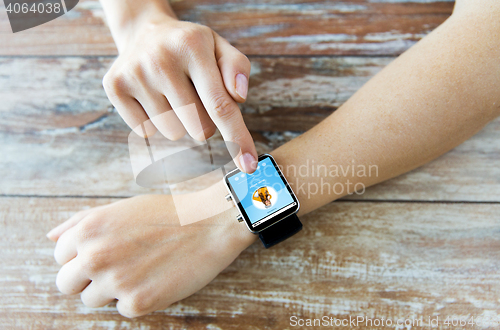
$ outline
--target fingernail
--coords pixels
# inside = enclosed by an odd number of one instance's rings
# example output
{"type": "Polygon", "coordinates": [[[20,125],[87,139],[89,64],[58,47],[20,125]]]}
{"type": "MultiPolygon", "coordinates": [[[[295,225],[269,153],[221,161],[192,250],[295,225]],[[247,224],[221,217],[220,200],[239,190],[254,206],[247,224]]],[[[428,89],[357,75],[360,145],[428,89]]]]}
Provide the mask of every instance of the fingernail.
{"type": "Polygon", "coordinates": [[[248,90],[248,81],[247,77],[243,74],[240,73],[236,75],[236,93],[241,97],[244,99],[246,99],[248,90]]]}
{"type": "Polygon", "coordinates": [[[246,154],[241,155],[239,161],[240,159],[240,163],[246,173],[252,173],[255,171],[257,163],[254,157],[249,153],[244,153],[246,154]]]}

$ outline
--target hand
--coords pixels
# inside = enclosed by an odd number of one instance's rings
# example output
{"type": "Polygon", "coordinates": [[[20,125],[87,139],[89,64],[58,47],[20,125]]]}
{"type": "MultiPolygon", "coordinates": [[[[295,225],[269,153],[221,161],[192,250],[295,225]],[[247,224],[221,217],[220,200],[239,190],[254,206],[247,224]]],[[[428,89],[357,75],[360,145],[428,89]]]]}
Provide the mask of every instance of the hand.
{"type": "Polygon", "coordinates": [[[57,277],[56,283],[60,291],[67,294],[81,293],[82,302],[89,307],[102,307],[117,298],[117,310],[126,317],[135,317],[166,308],[171,304],[191,295],[205,286],[220,272],[225,268],[248,246],[255,240],[255,236],[235,220],[235,207],[217,216],[186,226],[180,226],[176,218],[172,197],[167,195],[146,195],[132,198],[78,213],[70,219],[52,230],[47,236],[57,242],[54,254],[57,262],[62,265],[57,277]]]}
{"type": "Polygon", "coordinates": [[[103,80],[103,86],[110,100],[127,124],[139,135],[153,135],[158,129],[167,139],[176,140],[184,136],[186,131],[195,139],[202,141],[213,135],[217,126],[225,140],[238,144],[241,149],[240,153],[233,156],[238,167],[245,172],[251,173],[255,171],[257,153],[251,136],[244,122],[239,108],[236,102],[244,102],[247,95],[250,64],[249,59],[208,27],[193,23],[180,21],[163,13],[156,12],[140,15],[141,19],[134,20],[131,27],[121,29],[114,34],[120,54],[103,80]],[[186,111],[180,108],[195,103],[197,113],[186,111]],[[140,123],[145,123],[144,133],[140,123]]]}

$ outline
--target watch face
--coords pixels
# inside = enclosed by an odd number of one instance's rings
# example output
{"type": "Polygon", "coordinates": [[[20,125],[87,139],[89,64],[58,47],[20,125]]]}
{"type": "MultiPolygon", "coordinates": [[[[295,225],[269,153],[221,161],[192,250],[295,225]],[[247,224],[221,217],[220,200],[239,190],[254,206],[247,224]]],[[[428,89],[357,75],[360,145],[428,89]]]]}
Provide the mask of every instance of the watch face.
{"type": "Polygon", "coordinates": [[[239,169],[226,174],[225,181],[231,193],[231,194],[250,230],[254,232],[260,231],[284,218],[298,211],[299,207],[299,202],[279,169],[271,155],[260,155],[257,170],[251,174],[242,173],[239,169]]]}

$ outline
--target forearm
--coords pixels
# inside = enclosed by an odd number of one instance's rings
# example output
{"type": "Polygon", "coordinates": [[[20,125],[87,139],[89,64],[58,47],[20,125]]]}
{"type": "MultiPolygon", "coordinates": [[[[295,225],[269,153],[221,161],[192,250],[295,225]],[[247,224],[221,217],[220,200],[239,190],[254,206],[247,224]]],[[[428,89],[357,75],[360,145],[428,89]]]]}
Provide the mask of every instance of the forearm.
{"type": "Polygon", "coordinates": [[[105,13],[108,25],[119,50],[120,52],[127,39],[138,26],[144,23],[145,19],[150,19],[155,16],[161,16],[163,18],[168,18],[177,19],[176,16],[167,0],[143,0],[139,1],[135,0],[100,0],[100,1],[105,13]]]}
{"type": "MultiPolygon", "coordinates": [[[[500,114],[500,67],[497,62],[500,57],[500,22],[496,22],[494,18],[487,22],[481,17],[456,15],[450,19],[389,65],[374,77],[337,110],[314,128],[271,152],[294,190],[301,204],[299,215],[308,213],[334,200],[353,193],[355,188],[367,187],[402,174],[422,165],[443,154],[469,138],[500,114]]],[[[223,200],[225,192],[224,184],[221,182],[212,188],[214,199],[223,200]]],[[[234,207],[224,213],[224,218],[234,225],[237,211],[234,207]]],[[[236,233],[252,238],[244,226],[233,226],[236,233]]]]}
{"type": "Polygon", "coordinates": [[[366,187],[402,174],[424,164],[455,147],[476,133],[500,113],[500,67],[498,63],[500,52],[499,22],[493,19],[485,23],[484,17],[460,13],[453,17],[389,65],[372,79],[335,112],[314,128],[272,152],[298,196],[301,203],[300,214],[305,214],[331,201],[353,192],[355,185],[359,183],[366,187]],[[328,175],[320,165],[326,165],[328,175]],[[369,171],[369,165],[375,166],[369,171]]]}

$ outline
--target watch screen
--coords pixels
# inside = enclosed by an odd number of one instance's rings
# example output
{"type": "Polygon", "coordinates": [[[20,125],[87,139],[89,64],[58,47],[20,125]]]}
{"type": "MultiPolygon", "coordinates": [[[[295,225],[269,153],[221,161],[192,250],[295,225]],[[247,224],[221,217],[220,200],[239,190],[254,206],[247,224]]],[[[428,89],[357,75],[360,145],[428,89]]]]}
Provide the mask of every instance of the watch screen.
{"type": "Polygon", "coordinates": [[[286,181],[277,167],[273,159],[268,155],[264,155],[259,158],[258,165],[256,171],[250,175],[237,170],[228,174],[226,181],[236,202],[238,205],[243,217],[251,229],[255,229],[264,228],[285,217],[297,211],[298,207],[298,203],[286,181]]]}

